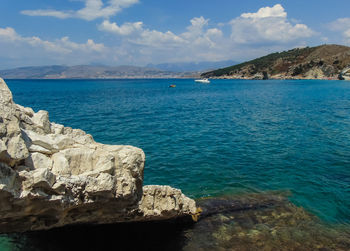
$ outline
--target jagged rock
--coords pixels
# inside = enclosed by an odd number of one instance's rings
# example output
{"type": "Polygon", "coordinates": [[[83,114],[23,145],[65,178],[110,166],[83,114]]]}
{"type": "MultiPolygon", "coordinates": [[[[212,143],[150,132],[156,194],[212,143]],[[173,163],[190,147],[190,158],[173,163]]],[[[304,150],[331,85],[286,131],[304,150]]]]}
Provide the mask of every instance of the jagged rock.
{"type": "Polygon", "coordinates": [[[48,113],[44,111],[35,112],[31,109],[13,103],[12,95],[5,82],[0,78],[0,233],[48,229],[71,224],[91,223],[96,224],[135,221],[163,220],[196,214],[196,206],[194,201],[182,194],[180,190],[165,186],[142,186],[145,156],[141,149],[130,146],[115,146],[96,143],[91,136],[78,129],[74,129],[50,122],[48,113]]]}
{"type": "Polygon", "coordinates": [[[189,214],[193,214],[193,209],[196,208],[195,202],[182,194],[180,190],[172,188],[168,186],[144,186],[143,191],[143,197],[140,204],[141,211],[143,212],[143,217],[148,218],[160,217],[167,218],[169,217],[172,218],[179,216],[179,212],[183,211],[189,214]]]}
{"type": "Polygon", "coordinates": [[[33,113],[32,121],[34,124],[36,126],[41,129],[46,133],[50,133],[51,132],[49,119],[49,115],[47,111],[46,111],[41,110],[34,114],[33,113]]]}

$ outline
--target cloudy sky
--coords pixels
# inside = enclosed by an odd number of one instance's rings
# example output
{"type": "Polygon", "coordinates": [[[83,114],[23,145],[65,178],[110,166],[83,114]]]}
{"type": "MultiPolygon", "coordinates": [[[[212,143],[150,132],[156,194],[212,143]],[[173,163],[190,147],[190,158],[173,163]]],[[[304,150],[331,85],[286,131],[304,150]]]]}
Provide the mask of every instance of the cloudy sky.
{"type": "Polygon", "coordinates": [[[123,0],[1,0],[0,31],[0,69],[24,66],[62,64],[66,65],[89,64],[122,65],[137,65],[141,66],[151,63],[216,61],[227,60],[242,61],[264,55],[268,53],[297,47],[336,43],[350,46],[350,0],[278,0],[244,0],[123,0]]]}

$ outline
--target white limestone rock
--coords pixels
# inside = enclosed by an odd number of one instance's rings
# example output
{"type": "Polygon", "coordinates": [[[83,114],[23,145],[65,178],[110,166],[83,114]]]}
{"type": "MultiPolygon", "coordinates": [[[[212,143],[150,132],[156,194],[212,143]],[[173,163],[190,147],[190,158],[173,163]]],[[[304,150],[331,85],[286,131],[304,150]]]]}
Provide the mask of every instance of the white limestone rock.
{"type": "Polygon", "coordinates": [[[184,212],[192,216],[195,212],[196,206],[195,202],[191,199],[182,194],[181,190],[173,188],[169,186],[163,186],[151,185],[149,186],[143,186],[143,196],[140,205],[141,212],[143,213],[142,217],[153,219],[154,218],[162,217],[165,219],[170,218],[174,218],[181,215],[184,212]]]}
{"type": "Polygon", "coordinates": [[[5,82],[1,77],[0,80],[0,97],[1,103],[7,105],[5,104],[11,103],[13,99],[11,91],[10,91],[5,82]]]}
{"type": "Polygon", "coordinates": [[[32,121],[34,124],[36,126],[43,130],[46,133],[50,133],[51,131],[49,119],[49,115],[47,111],[46,111],[41,110],[34,114],[33,113],[32,121]]]}
{"type": "Polygon", "coordinates": [[[196,206],[194,201],[182,194],[180,190],[165,186],[142,186],[145,157],[144,153],[141,149],[130,146],[115,146],[96,143],[90,135],[79,129],[73,129],[49,121],[49,114],[45,111],[34,112],[31,108],[26,108],[13,102],[12,95],[5,83],[0,77],[0,233],[48,229],[70,224],[93,223],[109,223],[135,221],[163,220],[196,214],[196,206]]]}
{"type": "Polygon", "coordinates": [[[44,154],[43,154],[39,152],[32,152],[29,157],[25,159],[25,166],[26,166],[32,169],[37,169],[43,167],[44,167],[50,170],[52,169],[53,163],[52,159],[44,154]]]}

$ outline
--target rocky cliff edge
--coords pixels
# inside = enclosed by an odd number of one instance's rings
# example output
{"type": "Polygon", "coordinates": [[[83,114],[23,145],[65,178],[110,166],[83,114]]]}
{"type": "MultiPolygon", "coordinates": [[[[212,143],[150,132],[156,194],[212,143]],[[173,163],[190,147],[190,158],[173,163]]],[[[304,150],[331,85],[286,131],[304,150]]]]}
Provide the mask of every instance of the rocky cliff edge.
{"type": "Polygon", "coordinates": [[[26,108],[14,103],[11,92],[4,81],[0,78],[0,233],[49,229],[66,225],[87,223],[98,224],[135,221],[163,220],[196,214],[196,206],[194,201],[182,194],[180,190],[165,186],[143,186],[143,175],[145,159],[144,153],[141,149],[130,146],[105,145],[95,142],[92,136],[79,129],[74,129],[50,122],[48,112],[40,110],[36,113],[30,108],[26,108]]]}

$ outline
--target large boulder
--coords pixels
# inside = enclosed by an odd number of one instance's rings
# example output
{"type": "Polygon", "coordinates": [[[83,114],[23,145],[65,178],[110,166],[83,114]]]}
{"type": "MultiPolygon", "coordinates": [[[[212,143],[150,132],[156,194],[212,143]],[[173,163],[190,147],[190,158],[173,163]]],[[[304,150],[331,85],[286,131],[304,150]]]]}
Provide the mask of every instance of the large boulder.
{"type": "Polygon", "coordinates": [[[0,78],[0,233],[49,229],[66,225],[88,223],[97,224],[136,221],[165,220],[196,214],[196,206],[194,201],[182,194],[180,190],[165,186],[143,186],[143,175],[145,160],[144,152],[139,148],[128,146],[105,145],[95,142],[92,136],[79,129],[74,129],[50,122],[48,113],[44,111],[35,112],[30,108],[26,108],[14,103],[11,92],[4,81],[0,78]]]}

